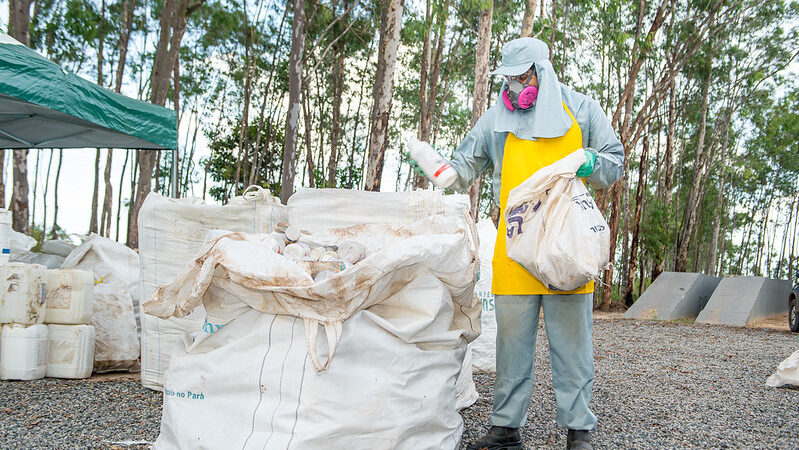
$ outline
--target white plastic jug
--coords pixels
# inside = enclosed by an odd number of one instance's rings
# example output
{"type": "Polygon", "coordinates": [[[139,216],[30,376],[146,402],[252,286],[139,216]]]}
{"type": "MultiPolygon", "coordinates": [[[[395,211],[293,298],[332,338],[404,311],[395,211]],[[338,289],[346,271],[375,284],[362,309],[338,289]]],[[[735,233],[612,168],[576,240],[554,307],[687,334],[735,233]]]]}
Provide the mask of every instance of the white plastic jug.
{"type": "Polygon", "coordinates": [[[13,323],[29,325],[43,323],[45,318],[47,286],[47,270],[45,266],[36,264],[16,263],[0,264],[0,323],[13,323]]]}
{"type": "Polygon", "coordinates": [[[49,324],[89,324],[91,320],[94,292],[94,281],[92,273],[84,270],[74,269],[53,269],[47,271],[47,308],[45,318],[45,322],[49,324]]]}
{"type": "Polygon", "coordinates": [[[47,362],[46,377],[78,379],[90,377],[93,369],[95,338],[95,328],[90,325],[47,325],[48,331],[47,362]]]}
{"type": "Polygon", "coordinates": [[[28,326],[20,324],[2,325],[2,338],[0,342],[0,380],[29,380],[40,379],[44,377],[47,369],[47,345],[48,329],[46,325],[40,324],[28,326]]]}
{"type": "Polygon", "coordinates": [[[8,209],[0,208],[0,263],[5,263],[9,261],[10,253],[10,247],[12,220],[12,213],[8,209]]]}

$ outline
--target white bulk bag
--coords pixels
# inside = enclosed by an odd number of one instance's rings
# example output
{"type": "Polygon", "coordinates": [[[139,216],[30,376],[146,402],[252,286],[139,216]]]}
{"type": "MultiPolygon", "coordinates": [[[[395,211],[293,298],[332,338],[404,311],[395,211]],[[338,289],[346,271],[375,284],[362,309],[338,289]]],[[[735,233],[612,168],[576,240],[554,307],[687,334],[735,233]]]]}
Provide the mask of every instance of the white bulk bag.
{"type": "Polygon", "coordinates": [[[491,220],[483,220],[477,223],[477,231],[479,238],[480,275],[475,287],[475,293],[480,300],[482,305],[481,322],[481,334],[469,345],[473,369],[478,372],[495,372],[497,324],[495,314],[495,299],[492,293],[492,261],[496,239],[497,229],[491,220]]]}
{"type": "Polygon", "coordinates": [[[799,387],[799,349],[779,364],[777,371],[768,378],[765,384],[770,387],[795,386],[799,387]]]}
{"type": "Polygon", "coordinates": [[[92,272],[94,279],[94,297],[91,320],[96,332],[95,345],[95,372],[120,370],[139,371],[139,344],[134,313],[134,295],[137,300],[139,291],[135,288],[138,282],[138,255],[131,249],[117,242],[92,233],[81,245],[71,252],[64,262],[62,268],[67,269],[75,268],[92,272]]]}
{"type": "MultiPolygon", "coordinates": [[[[141,274],[138,287],[142,299],[150,298],[157,286],[169,282],[188,265],[192,263],[200,250],[209,231],[219,229],[238,232],[265,233],[272,231],[276,223],[286,221],[286,207],[262,188],[254,186],[249,188],[240,197],[235,197],[226,205],[205,204],[201,199],[193,197],[177,199],[169,198],[152,192],[146,197],[138,217],[139,243],[139,253],[141,260],[141,274]]],[[[198,331],[205,325],[205,312],[200,307],[190,316],[166,320],[152,316],[141,318],[142,384],[148,388],[158,390],[162,388],[164,372],[168,368],[174,344],[186,334],[198,331]]]]}
{"type": "Polygon", "coordinates": [[[144,307],[150,314],[183,316],[201,302],[216,325],[205,329],[193,343],[187,338],[177,349],[165,378],[164,413],[158,447],[189,446],[199,441],[208,445],[279,448],[291,444],[292,448],[456,448],[463,427],[456,411],[456,389],[467,343],[479,332],[479,303],[472,293],[477,261],[473,226],[467,217],[436,215],[407,226],[383,225],[382,238],[377,224],[327,230],[327,235],[344,240],[363,230],[372,237],[373,252],[365,260],[330,278],[316,283],[292,261],[271,251],[270,236],[233,233],[209,241],[192,266],[167,286],[160,287],[144,307]]]}
{"type": "Polygon", "coordinates": [[[549,289],[561,291],[572,291],[597,278],[609,262],[609,228],[601,212],[581,180],[576,177],[576,172],[586,161],[584,150],[580,149],[560,160],[539,170],[510,192],[504,215],[506,226],[506,244],[508,256],[523,266],[549,289]]]}

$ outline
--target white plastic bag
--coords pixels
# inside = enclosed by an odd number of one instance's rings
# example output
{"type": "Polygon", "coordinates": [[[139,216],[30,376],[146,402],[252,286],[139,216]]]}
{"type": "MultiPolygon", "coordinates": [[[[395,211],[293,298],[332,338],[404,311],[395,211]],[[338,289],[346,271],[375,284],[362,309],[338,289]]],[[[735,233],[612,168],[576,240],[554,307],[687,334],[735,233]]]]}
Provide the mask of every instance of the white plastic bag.
{"type": "Polygon", "coordinates": [[[95,283],[93,309],[91,323],[96,329],[95,350],[95,371],[114,371],[119,370],[138,371],[139,343],[134,312],[134,298],[138,299],[138,255],[131,249],[117,242],[92,233],[81,245],[71,252],[62,265],[64,269],[75,268],[93,272],[95,283]]]}
{"type": "Polygon", "coordinates": [[[476,225],[480,243],[479,257],[480,261],[480,275],[475,287],[475,293],[480,300],[482,308],[481,321],[481,335],[470,344],[471,357],[473,369],[478,372],[495,372],[497,324],[495,314],[495,300],[492,291],[492,261],[496,239],[497,229],[491,220],[482,220],[476,225]]]}
{"type": "Polygon", "coordinates": [[[601,212],[581,180],[576,177],[576,172],[586,161],[584,150],[580,149],[560,160],[539,170],[510,192],[505,212],[507,255],[520,264],[551,290],[564,291],[574,290],[599,277],[600,272],[609,264],[609,228],[601,212]]]}
{"type": "MultiPolygon", "coordinates": [[[[265,233],[272,231],[276,223],[286,220],[286,207],[280,204],[279,200],[260,187],[250,187],[239,197],[235,197],[226,205],[205,204],[201,199],[192,197],[177,199],[165,197],[153,192],[147,196],[138,217],[139,241],[139,253],[141,260],[141,273],[138,291],[143,299],[148,299],[159,285],[168,283],[188,265],[192,263],[200,250],[210,230],[223,229],[236,232],[265,233]]],[[[164,374],[169,365],[175,343],[182,340],[185,335],[208,327],[204,310],[200,307],[188,316],[166,320],[153,316],[141,317],[142,385],[148,388],[158,390],[162,388],[164,374]]]]}
{"type": "MultiPolygon", "coordinates": [[[[476,393],[461,387],[472,379],[463,369],[466,344],[478,334],[480,305],[472,293],[477,263],[474,230],[465,208],[456,210],[459,215],[418,217],[409,225],[375,222],[368,224],[336,221],[337,228],[323,229],[328,213],[338,217],[340,212],[322,207],[298,210],[318,218],[297,220],[316,225],[315,238],[346,240],[366,233],[367,258],[325,281],[315,282],[294,262],[271,251],[270,235],[229,234],[207,242],[192,266],[156,292],[143,308],[162,317],[185,315],[202,302],[209,318],[215,321],[194,340],[184,339],[177,347],[165,379],[163,416],[157,448],[189,447],[199,441],[210,447],[275,448],[421,448],[457,448],[463,425],[456,408],[476,400],[476,393]],[[458,387],[465,393],[458,399],[458,387]]],[[[380,205],[394,214],[401,206],[380,200],[381,194],[363,193],[358,204],[380,205]]],[[[325,191],[297,199],[303,207],[316,203],[324,206],[325,191]]],[[[351,220],[357,222],[360,214],[353,214],[351,220]]]]}
{"type": "Polygon", "coordinates": [[[799,349],[779,364],[777,371],[768,378],[765,384],[770,387],[779,387],[788,385],[799,387],[799,349]]]}

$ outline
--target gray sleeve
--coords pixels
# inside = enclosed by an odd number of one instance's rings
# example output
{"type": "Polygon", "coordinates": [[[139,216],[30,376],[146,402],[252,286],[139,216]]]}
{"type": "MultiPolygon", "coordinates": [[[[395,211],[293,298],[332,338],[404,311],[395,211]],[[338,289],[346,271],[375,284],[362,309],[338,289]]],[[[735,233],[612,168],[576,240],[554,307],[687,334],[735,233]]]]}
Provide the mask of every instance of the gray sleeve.
{"type": "Polygon", "coordinates": [[[465,192],[481,173],[489,167],[491,163],[490,154],[490,138],[492,133],[487,124],[488,121],[481,118],[470,131],[454,152],[450,162],[452,166],[458,174],[458,178],[451,188],[460,192],[465,192]]]}
{"type": "Polygon", "coordinates": [[[592,99],[586,97],[585,106],[579,110],[582,117],[576,117],[582,128],[584,149],[596,155],[596,161],[593,174],[585,179],[595,187],[602,188],[609,187],[623,175],[624,150],[612,127],[608,118],[598,103],[592,99]]]}

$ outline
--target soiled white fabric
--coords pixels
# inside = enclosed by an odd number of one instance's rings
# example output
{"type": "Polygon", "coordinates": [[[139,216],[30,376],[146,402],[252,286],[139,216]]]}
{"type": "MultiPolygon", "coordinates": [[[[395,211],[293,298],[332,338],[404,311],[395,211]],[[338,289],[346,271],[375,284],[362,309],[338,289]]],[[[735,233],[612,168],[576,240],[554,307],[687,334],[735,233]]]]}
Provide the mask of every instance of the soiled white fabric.
{"type": "MultiPolygon", "coordinates": [[[[286,209],[277,199],[261,188],[253,187],[244,192],[242,196],[233,198],[228,205],[208,205],[198,198],[171,199],[152,192],[146,198],[138,217],[139,241],[139,253],[141,260],[141,274],[139,281],[138,291],[143,299],[150,298],[157,286],[169,282],[188,265],[192,263],[200,250],[209,231],[220,229],[240,232],[265,233],[272,231],[276,223],[286,220],[286,209]]],[[[145,387],[158,390],[162,388],[164,374],[169,364],[175,342],[182,339],[185,334],[197,332],[206,325],[204,311],[200,307],[190,316],[165,320],[154,316],[142,317],[141,345],[142,349],[142,383],[145,387]]]]}
{"type": "MultiPolygon", "coordinates": [[[[457,407],[476,400],[476,391],[457,396],[458,386],[472,381],[462,368],[468,343],[479,334],[480,303],[472,293],[477,268],[475,227],[462,208],[451,215],[440,213],[414,218],[408,226],[393,222],[364,224],[356,212],[349,221],[327,221],[329,217],[343,217],[339,209],[322,207],[305,210],[318,219],[304,222],[317,227],[311,237],[333,243],[364,236],[367,258],[326,280],[315,282],[298,264],[272,251],[272,236],[231,233],[208,241],[191,266],[167,285],[159,287],[143,308],[161,317],[185,315],[203,303],[210,323],[193,342],[187,337],[176,350],[165,378],[164,409],[158,448],[188,447],[200,442],[209,447],[276,448],[431,448],[456,448],[463,428],[457,407]],[[336,227],[325,229],[319,223],[336,223],[336,227]]],[[[381,194],[363,193],[358,206],[367,201],[395,213],[408,198],[380,201],[381,194]]],[[[317,192],[317,196],[300,200],[306,206],[315,201],[323,207],[326,194],[335,197],[335,192],[317,192]]]]}
{"type": "Polygon", "coordinates": [[[85,270],[93,273],[95,286],[91,323],[95,328],[95,372],[120,370],[139,371],[139,343],[133,305],[138,303],[138,255],[131,249],[117,242],[92,233],[81,245],[71,252],[61,267],[67,269],[73,268],[85,270]]]}
{"type": "Polygon", "coordinates": [[[551,290],[568,291],[576,289],[597,278],[602,270],[609,264],[609,228],[601,212],[583,183],[576,175],[576,171],[586,160],[585,152],[581,149],[560,160],[539,170],[510,192],[505,211],[507,253],[509,257],[523,266],[551,290]]]}
{"type": "Polygon", "coordinates": [[[770,387],[795,386],[799,387],[799,349],[779,364],[777,371],[768,378],[765,384],[770,387]]]}
{"type": "Polygon", "coordinates": [[[492,262],[497,230],[495,225],[489,220],[482,220],[476,225],[480,243],[479,257],[480,261],[480,274],[479,279],[475,285],[475,293],[481,301],[482,310],[481,319],[481,335],[469,345],[473,369],[478,372],[494,372],[496,363],[496,343],[497,329],[494,296],[491,292],[492,278],[492,262]]]}

